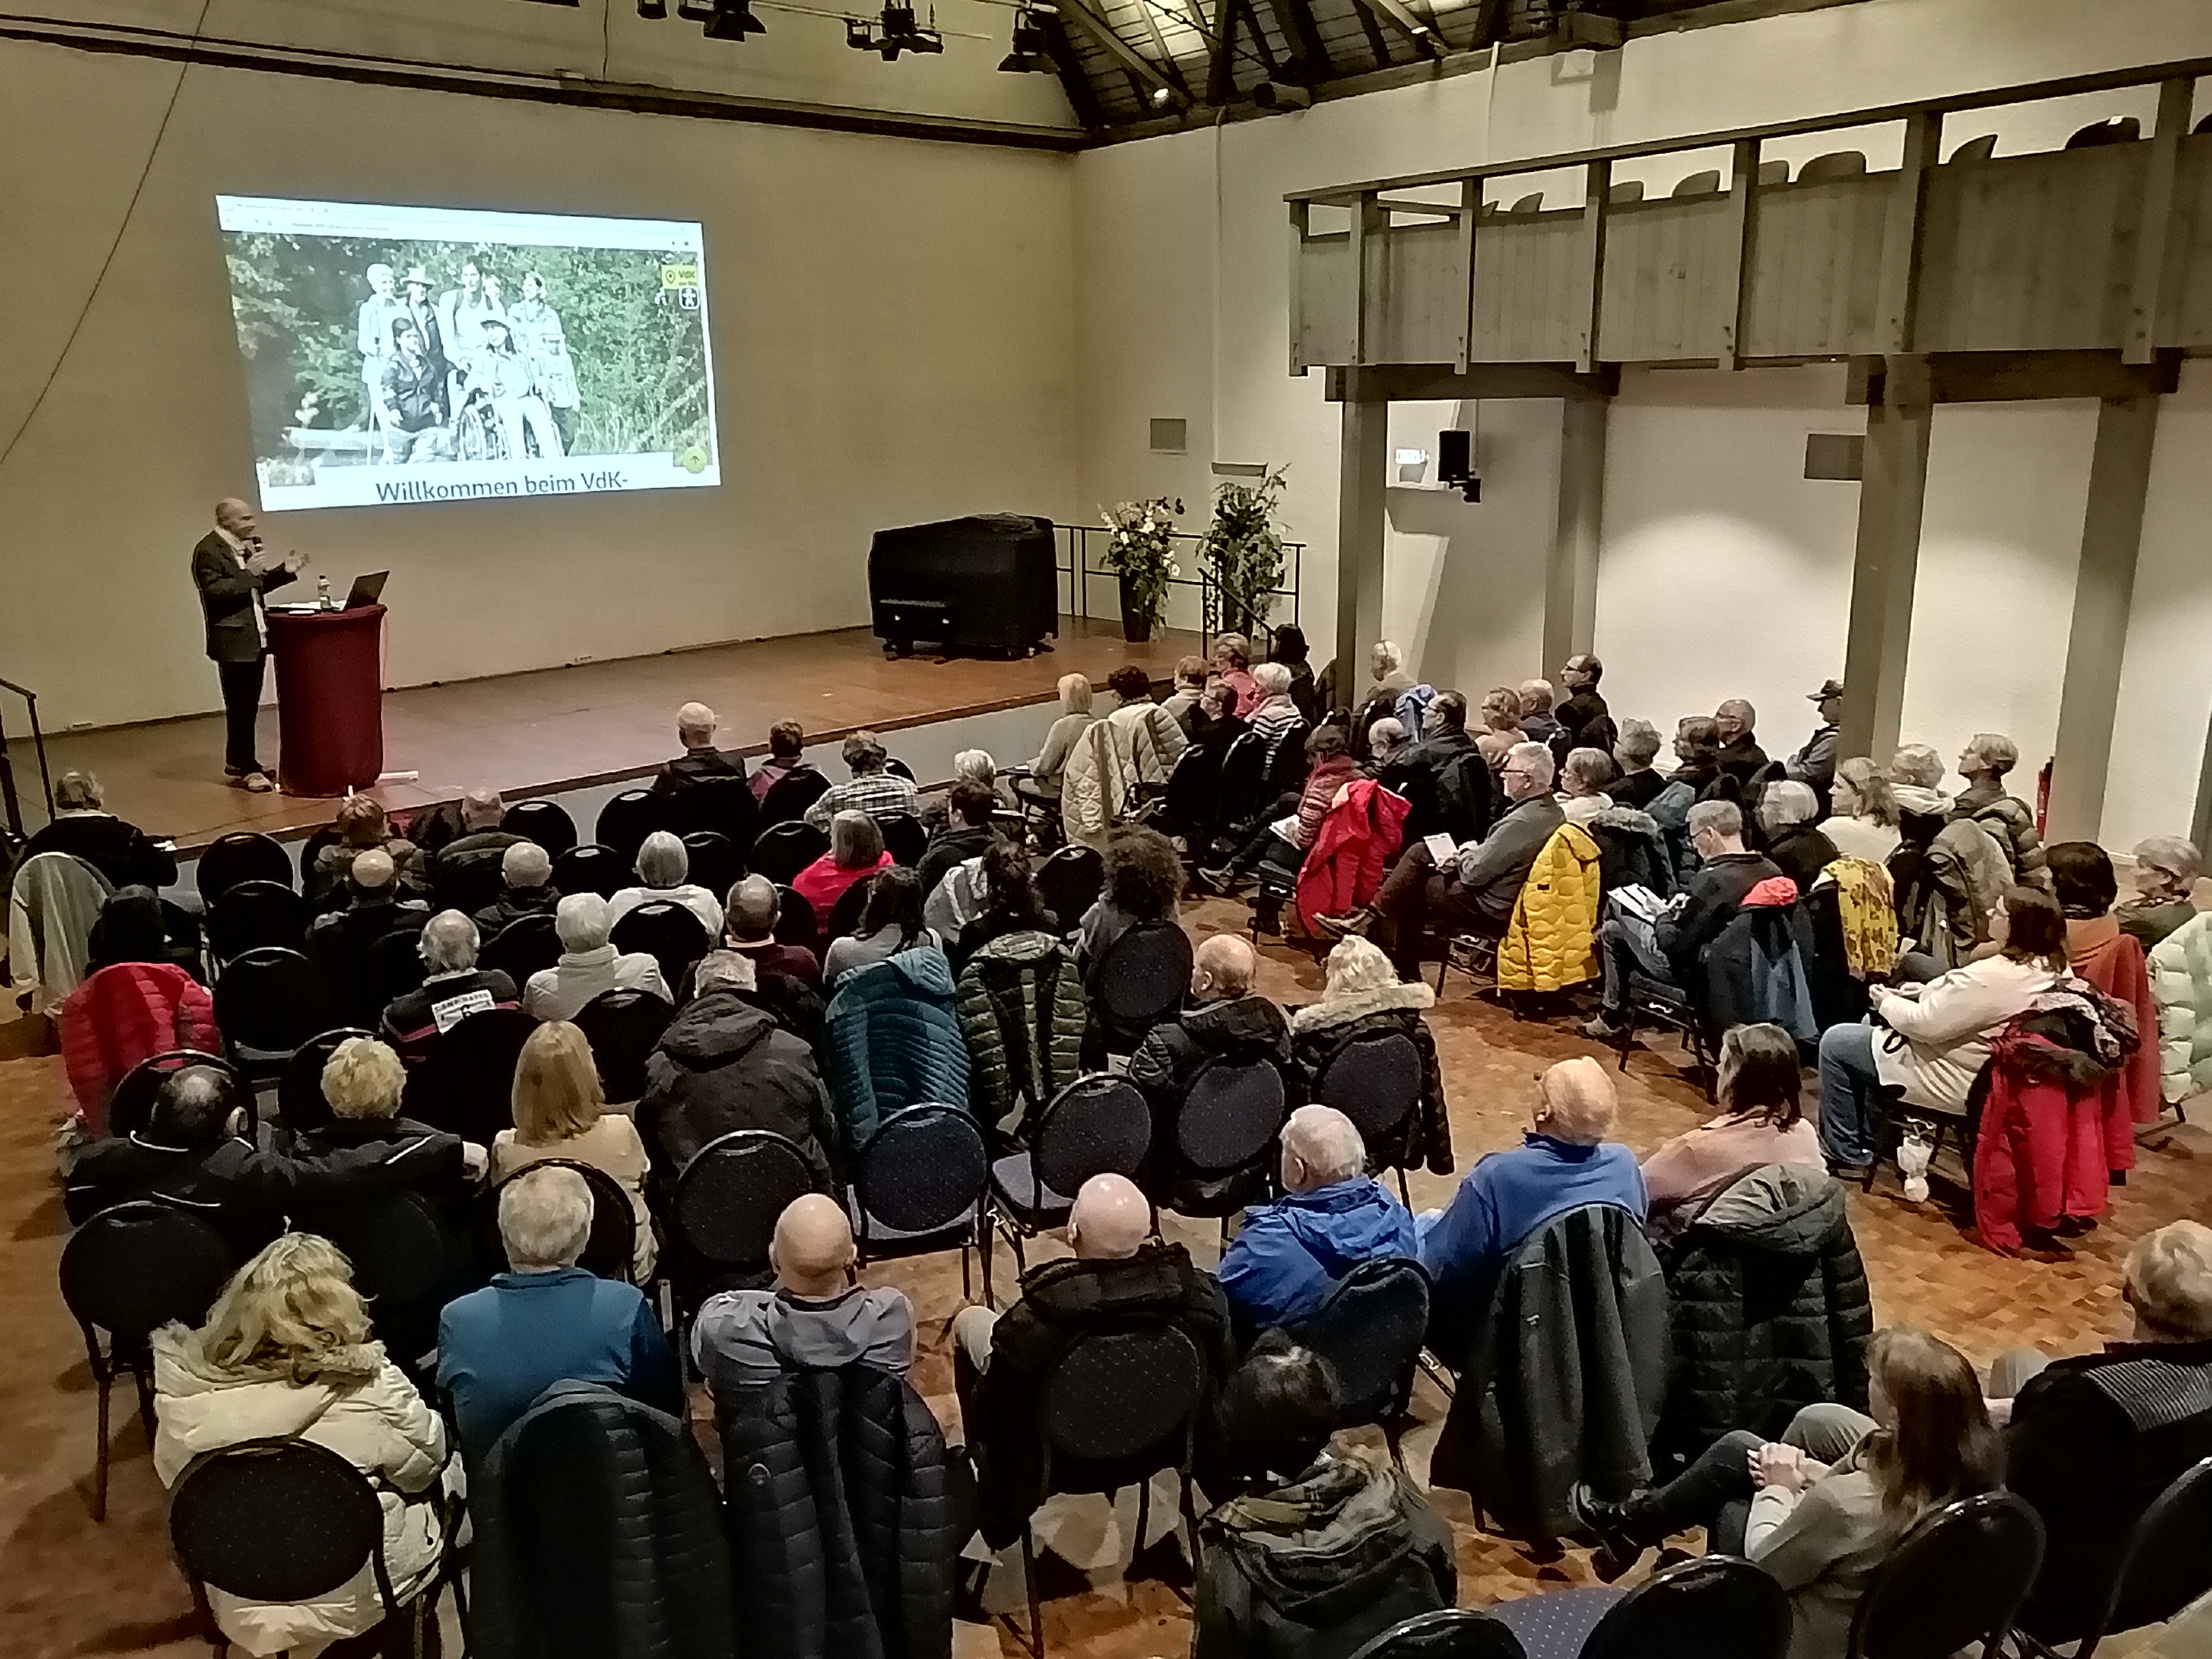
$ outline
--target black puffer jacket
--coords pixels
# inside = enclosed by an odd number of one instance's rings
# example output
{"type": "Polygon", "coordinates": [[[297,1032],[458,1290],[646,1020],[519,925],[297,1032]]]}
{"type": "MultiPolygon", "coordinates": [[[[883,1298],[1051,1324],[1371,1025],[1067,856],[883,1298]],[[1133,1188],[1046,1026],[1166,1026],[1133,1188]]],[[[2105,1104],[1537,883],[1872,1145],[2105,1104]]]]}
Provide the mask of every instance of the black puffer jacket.
{"type": "Polygon", "coordinates": [[[791,1370],[767,1382],[717,1383],[714,1390],[724,1462],[726,1516],[737,1607],[747,1629],[746,1659],[948,1659],[957,1556],[973,1522],[936,1419],[905,1378],[857,1363],[839,1370],[791,1370]]]}
{"type": "Polygon", "coordinates": [[[1281,1009],[1269,999],[1252,994],[1189,1008],[1176,1021],[1154,1026],[1146,1033],[1129,1061],[1127,1079],[1144,1095],[1152,1111],[1153,1127],[1142,1182],[1158,1202],[1172,1205],[1179,1198],[1224,1198],[1227,1186],[1189,1177],[1191,1184],[1221,1191],[1173,1193],[1168,1189],[1178,1164],[1176,1136],[1183,1103],[1200,1073],[1214,1064],[1241,1066],[1261,1060],[1273,1064],[1285,1081],[1286,1110],[1299,1104],[1289,1024],[1281,1009]]]}
{"type": "Polygon", "coordinates": [[[1629,884],[1642,885],[1658,897],[1668,897],[1674,888],[1672,861],[1658,823],[1648,812],[1631,807],[1616,805],[1601,810],[1585,826],[1599,848],[1601,890],[1608,894],[1629,884]]]}
{"type": "Polygon", "coordinates": [[[478,1470],[470,1494],[476,1535],[471,1563],[471,1636],[474,1650],[487,1659],[734,1659],[738,1648],[727,1547],[719,1522],[717,1492],[703,1456],[683,1422],[601,1386],[573,1382],[555,1384],[500,1437],[478,1470]]]}
{"type": "Polygon", "coordinates": [[[1777,1164],[1750,1170],[1712,1198],[1668,1253],[1674,1352],[1656,1450],[1686,1462],[1730,1430],[1748,1430],[1778,1440],[1798,1408],[1823,1401],[1867,1409],[1866,1346],[1874,1328],[1868,1280],[1850,1228],[1842,1187],[1822,1170],[1777,1164]]]}
{"type": "Polygon", "coordinates": [[[732,990],[714,990],[696,997],[678,1012],[646,1063],[646,1090],[635,1109],[636,1126],[652,1158],[654,1187],[665,1191],[693,1156],[712,1139],[737,1129],[770,1130],[794,1140],[824,1188],[830,1182],[838,1137],[812,1050],[747,996],[732,990]]]}

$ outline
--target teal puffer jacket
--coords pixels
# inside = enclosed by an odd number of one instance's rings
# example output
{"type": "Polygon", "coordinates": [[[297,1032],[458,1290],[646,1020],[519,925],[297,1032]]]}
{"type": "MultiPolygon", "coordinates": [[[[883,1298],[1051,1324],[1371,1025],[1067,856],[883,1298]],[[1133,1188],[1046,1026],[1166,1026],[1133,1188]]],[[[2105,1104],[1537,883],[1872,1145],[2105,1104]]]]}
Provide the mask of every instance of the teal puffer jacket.
{"type": "Polygon", "coordinates": [[[841,979],[825,1014],[826,1063],[849,1159],[884,1117],[908,1105],[930,1103],[969,1104],[969,1057],[955,1009],[955,983],[945,954],[933,947],[918,947],[852,971],[841,979]]]}

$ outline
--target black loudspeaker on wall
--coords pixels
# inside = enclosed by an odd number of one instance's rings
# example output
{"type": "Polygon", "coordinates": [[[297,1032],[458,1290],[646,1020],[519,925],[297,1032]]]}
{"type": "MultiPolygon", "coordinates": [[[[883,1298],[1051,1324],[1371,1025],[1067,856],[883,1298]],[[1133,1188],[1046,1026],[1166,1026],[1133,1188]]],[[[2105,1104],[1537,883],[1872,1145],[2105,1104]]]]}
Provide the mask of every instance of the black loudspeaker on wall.
{"type": "Polygon", "coordinates": [[[1472,433],[1465,429],[1443,429],[1438,433],[1438,479],[1447,485],[1460,485],[1468,501],[1480,501],[1480,481],[1473,466],[1472,433]]]}

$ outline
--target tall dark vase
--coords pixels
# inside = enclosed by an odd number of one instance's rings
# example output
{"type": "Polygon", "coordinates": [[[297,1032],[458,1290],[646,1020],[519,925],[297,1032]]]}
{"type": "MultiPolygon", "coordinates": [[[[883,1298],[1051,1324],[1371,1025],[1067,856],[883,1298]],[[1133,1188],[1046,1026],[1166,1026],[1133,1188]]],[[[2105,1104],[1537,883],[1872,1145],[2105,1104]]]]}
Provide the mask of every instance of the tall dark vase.
{"type": "Polygon", "coordinates": [[[1123,574],[1119,580],[1121,617],[1125,641],[1131,643],[1149,642],[1153,624],[1135,603],[1129,578],[1123,574]]]}

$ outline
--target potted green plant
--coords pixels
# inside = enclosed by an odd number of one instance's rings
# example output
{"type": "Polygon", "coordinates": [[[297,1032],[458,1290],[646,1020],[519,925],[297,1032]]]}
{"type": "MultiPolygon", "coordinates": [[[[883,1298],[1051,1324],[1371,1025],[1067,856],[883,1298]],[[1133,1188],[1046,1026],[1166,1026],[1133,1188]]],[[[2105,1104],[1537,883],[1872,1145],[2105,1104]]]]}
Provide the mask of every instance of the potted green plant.
{"type": "Polygon", "coordinates": [[[1257,483],[1223,482],[1217,492],[1212,519],[1201,538],[1199,554],[1211,577],[1207,597],[1207,624],[1211,629],[1253,635],[1256,627],[1265,624],[1283,574],[1284,548],[1279,512],[1286,468],[1270,470],[1257,483]]]}
{"type": "Polygon", "coordinates": [[[1174,558],[1174,522],[1183,509],[1182,502],[1162,498],[1121,502],[1101,514],[1111,533],[1102,563],[1117,574],[1125,639],[1131,642],[1145,642],[1164,614],[1169,582],[1180,573],[1174,558]]]}

